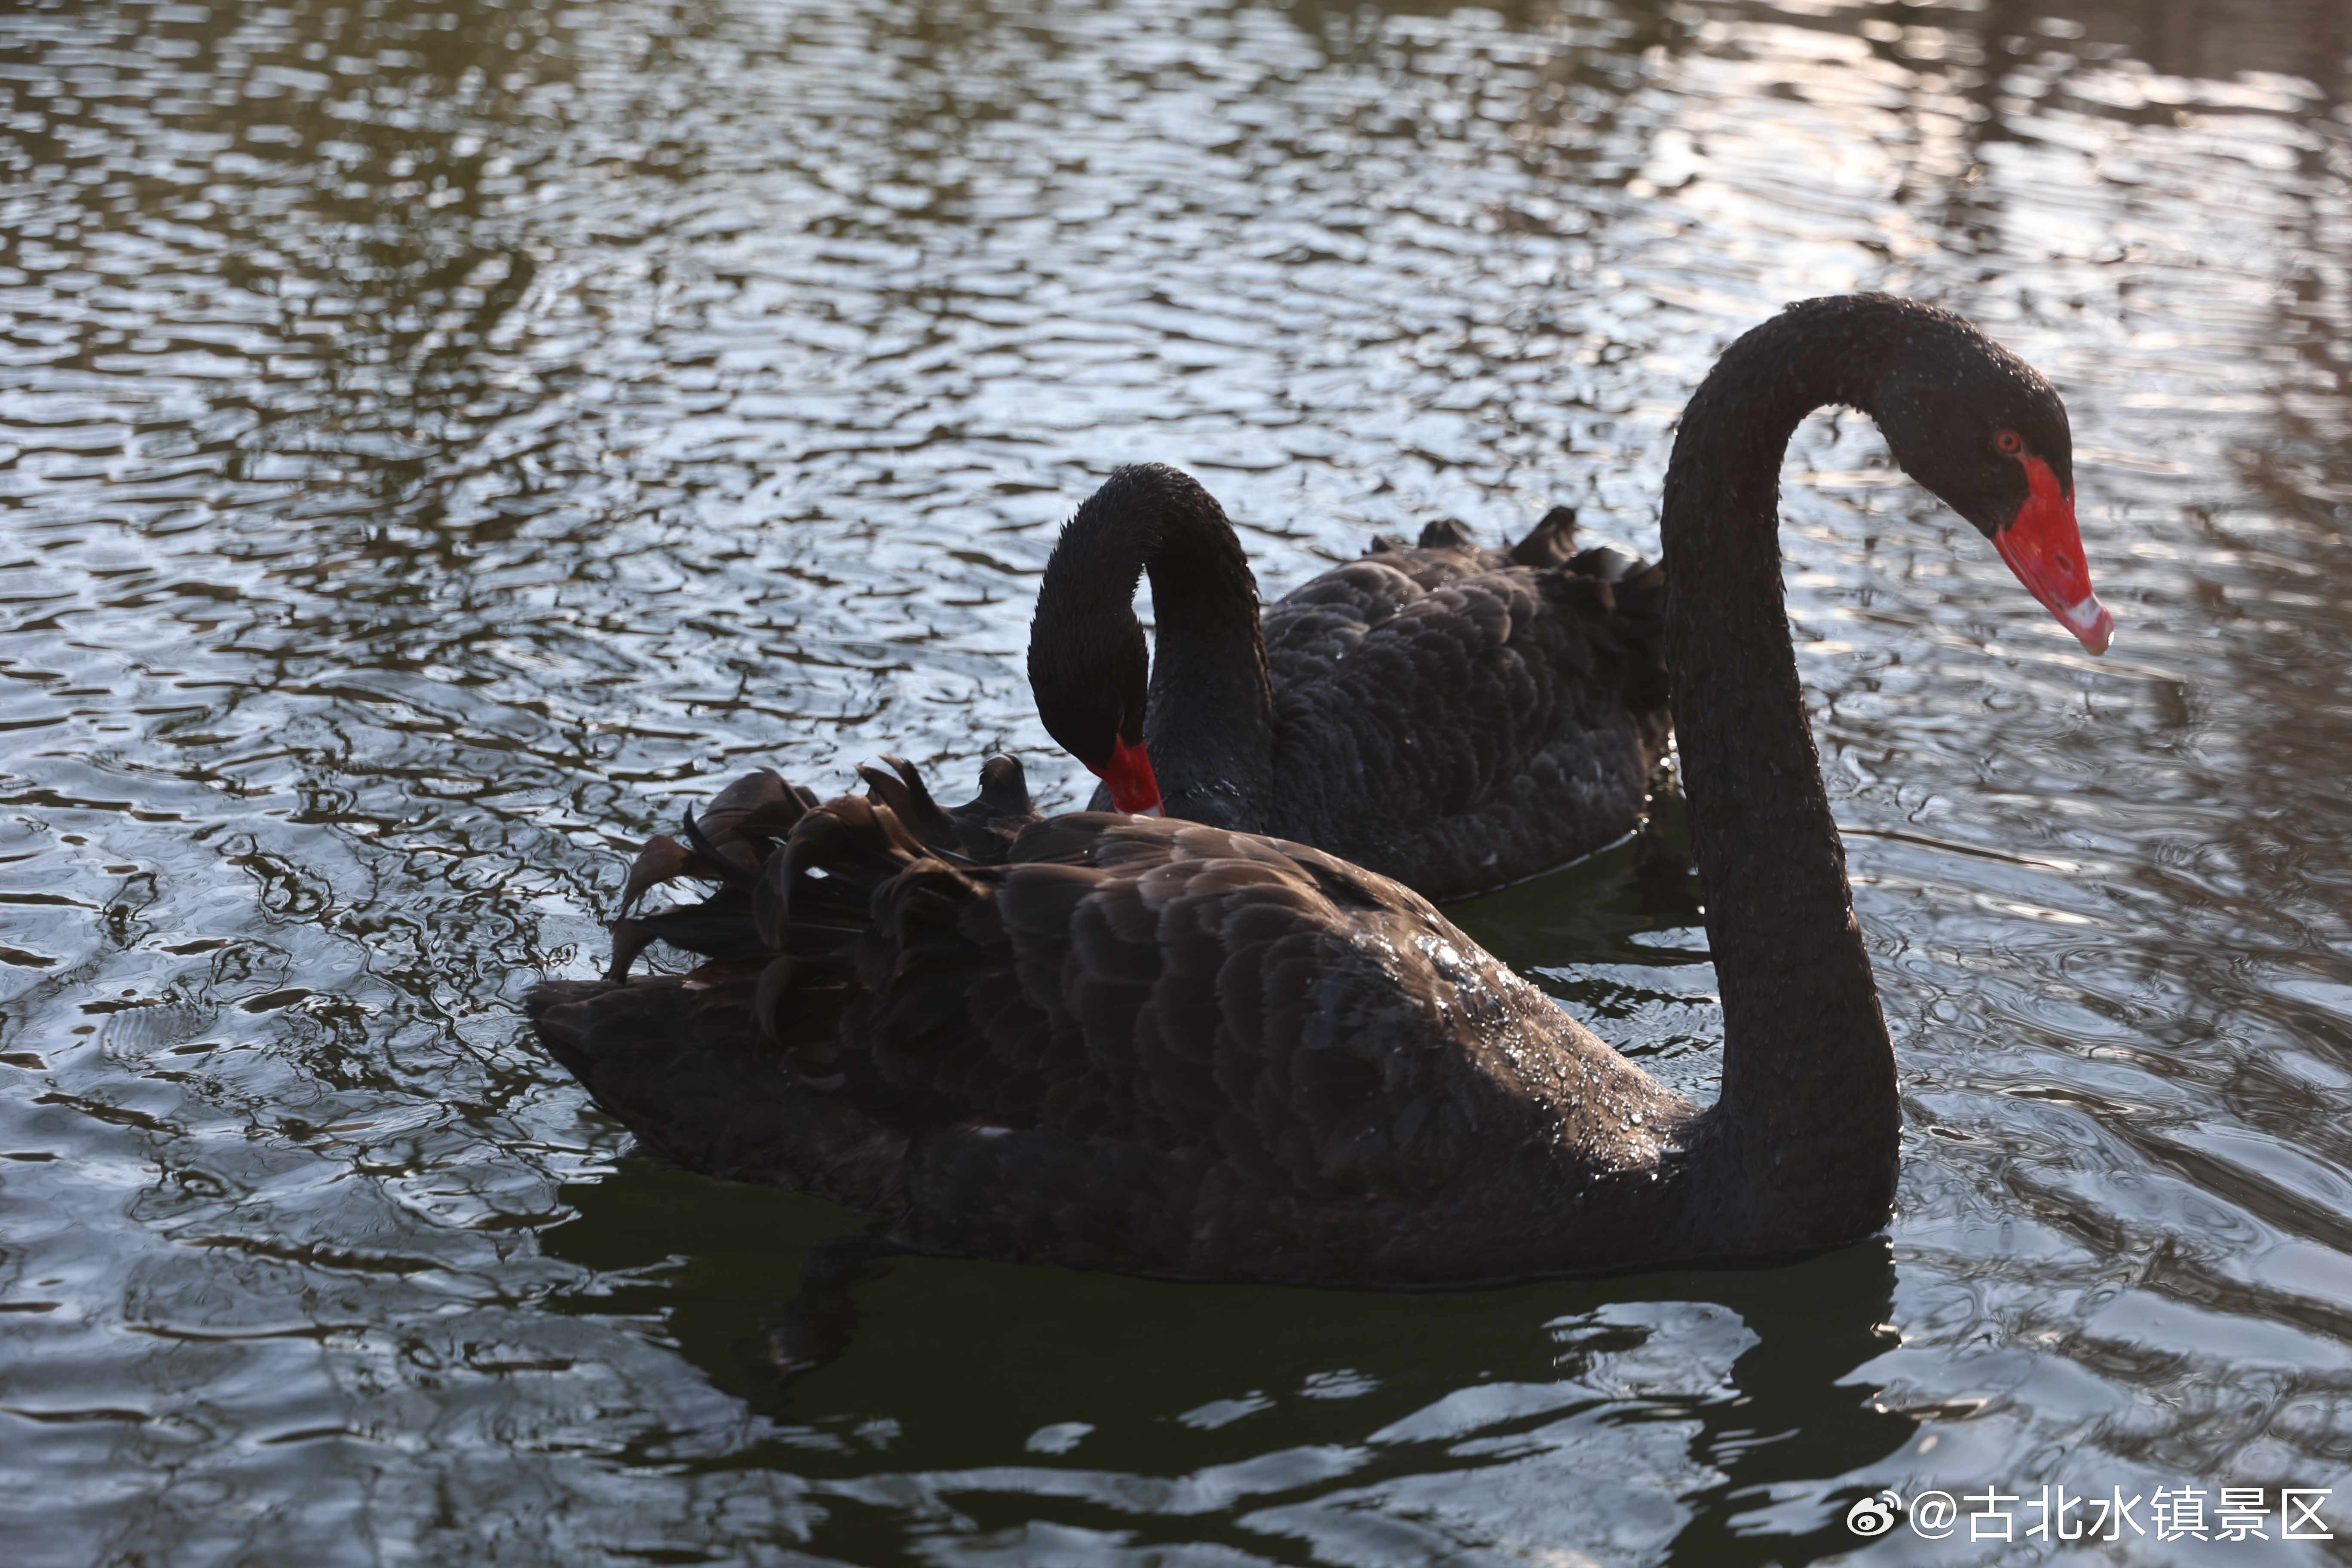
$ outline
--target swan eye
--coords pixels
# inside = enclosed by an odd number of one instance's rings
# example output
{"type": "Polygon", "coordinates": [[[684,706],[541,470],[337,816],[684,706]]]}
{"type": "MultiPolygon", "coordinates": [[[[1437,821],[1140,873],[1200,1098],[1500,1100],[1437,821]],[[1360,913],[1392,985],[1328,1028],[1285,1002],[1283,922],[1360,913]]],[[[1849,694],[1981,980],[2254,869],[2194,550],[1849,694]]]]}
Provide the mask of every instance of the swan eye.
{"type": "Polygon", "coordinates": [[[1996,436],[1996,446],[1998,450],[2006,455],[2014,455],[2022,451],[2024,444],[2018,433],[2012,430],[2003,430],[1996,436]]]}

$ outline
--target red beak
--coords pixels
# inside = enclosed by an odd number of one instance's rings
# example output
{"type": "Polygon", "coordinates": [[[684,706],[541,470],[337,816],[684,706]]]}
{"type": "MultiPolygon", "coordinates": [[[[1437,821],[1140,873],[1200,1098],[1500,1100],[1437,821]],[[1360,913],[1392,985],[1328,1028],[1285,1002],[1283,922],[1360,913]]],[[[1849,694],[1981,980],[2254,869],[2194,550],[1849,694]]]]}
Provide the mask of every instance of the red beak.
{"type": "Polygon", "coordinates": [[[1160,793],[1146,750],[1142,745],[1128,746],[1121,737],[1114,736],[1111,761],[1098,773],[1109,789],[1113,808],[1132,815],[1157,816],[1162,816],[1160,793]]]}
{"type": "Polygon", "coordinates": [[[2022,584],[2095,656],[2104,654],[2112,642],[2114,617],[2100,605],[2093,590],[2075,518],[2072,496],[2063,489],[2050,467],[2037,457],[2021,457],[2032,492],[2012,521],[1994,535],[1995,547],[2022,584]]]}

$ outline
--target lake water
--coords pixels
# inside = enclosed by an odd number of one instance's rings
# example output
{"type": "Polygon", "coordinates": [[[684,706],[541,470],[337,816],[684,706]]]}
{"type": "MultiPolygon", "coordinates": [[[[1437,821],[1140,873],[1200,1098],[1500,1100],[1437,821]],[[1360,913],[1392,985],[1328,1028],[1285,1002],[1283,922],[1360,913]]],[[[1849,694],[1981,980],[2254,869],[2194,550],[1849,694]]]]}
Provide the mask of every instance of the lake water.
{"type": "MultiPolygon", "coordinates": [[[[0,1555],[12,1564],[1544,1564],[2065,1562],[2321,1563],[2352,1552],[2352,6],[2319,0],[1223,5],[1217,0],[688,0],[18,4],[0,30],[0,1555]],[[1958,308],[2046,371],[2073,410],[2083,527],[2118,642],[2087,659],[1964,524],[1893,471],[1866,421],[1823,414],[1799,433],[1784,498],[1790,619],[1899,1058],[1906,1113],[1899,1214],[1885,1237],[1801,1263],[1413,1296],[1163,1284],[982,1263],[908,1259],[859,1286],[837,1356],[784,1389],[757,1370],[814,1242],[859,1223],[829,1205],[652,1170],[534,1046],[515,1003],[539,975],[592,970],[629,842],[756,761],[829,790],[886,750],[962,784],[1000,747],[1057,804],[1079,790],[1031,710],[1020,654],[1054,528],[1117,462],[1186,465],[1234,512],[1271,595],[1388,531],[1450,515],[1495,540],[1566,500],[1601,534],[1649,549],[1672,420],[1718,349],[1785,300],[1865,287],[1958,308]],[[1877,1492],[1978,1494],[1947,1537],[1853,1535],[1847,1510],[1877,1492]],[[2139,1503],[2108,1542],[2025,1536],[2056,1489],[2139,1503]],[[2220,1542],[2222,1489],[2263,1489],[2264,1539],[2220,1542]],[[2159,1541],[2151,1498],[2195,1491],[2208,1534],[2159,1541]]],[[[1703,932],[1626,849],[1454,912],[1472,931],[1679,1084],[1710,1083],[1717,1022],[1703,932]]]]}

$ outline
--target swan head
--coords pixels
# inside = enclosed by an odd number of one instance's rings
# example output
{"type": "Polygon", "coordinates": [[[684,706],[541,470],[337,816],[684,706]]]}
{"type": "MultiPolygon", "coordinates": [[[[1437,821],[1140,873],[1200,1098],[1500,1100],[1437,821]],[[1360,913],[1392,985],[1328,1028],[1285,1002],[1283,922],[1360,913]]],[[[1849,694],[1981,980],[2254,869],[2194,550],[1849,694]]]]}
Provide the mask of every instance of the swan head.
{"type": "Polygon", "coordinates": [[[1142,736],[1148,701],[1150,658],[1141,626],[1124,605],[1112,613],[1075,614],[1079,596],[1054,592],[1052,569],[1034,622],[1028,660],[1030,679],[1040,718],[1052,738],[1108,785],[1114,809],[1137,815],[1160,815],[1160,793],[1142,736]]]}
{"type": "Polygon", "coordinates": [[[1946,317],[1958,341],[1912,344],[1890,388],[1883,390],[1872,409],[1898,463],[1984,533],[2023,585],[2093,655],[2104,654],[2113,639],[2114,619],[2096,599],[2075,517],[2070,428],[2063,401],[2040,374],[1956,317],[1946,317]]]}

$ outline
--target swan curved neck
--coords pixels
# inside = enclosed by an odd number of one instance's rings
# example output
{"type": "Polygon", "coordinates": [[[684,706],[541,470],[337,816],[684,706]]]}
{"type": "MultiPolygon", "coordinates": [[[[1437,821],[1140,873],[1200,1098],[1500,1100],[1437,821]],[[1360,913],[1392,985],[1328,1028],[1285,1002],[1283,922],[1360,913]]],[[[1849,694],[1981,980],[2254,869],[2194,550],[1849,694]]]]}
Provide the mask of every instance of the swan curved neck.
{"type": "Polygon", "coordinates": [[[1068,596],[1075,616],[1140,640],[1131,602],[1141,574],[1150,576],[1156,627],[1143,735],[1169,815],[1229,827],[1255,829],[1264,819],[1274,780],[1274,691],[1265,649],[1255,582],[1239,541],[1218,502],[1191,477],[1164,464],[1120,468],[1072,520],[1057,546],[1041,597],[1068,596]]]}
{"type": "Polygon", "coordinates": [[[1888,353],[1872,321],[1895,300],[1809,300],[1748,333],[1727,353],[1685,411],[1665,486],[1662,521],[1668,594],[1666,629],[1673,709],[1724,1015],[1723,1091],[1703,1131],[1709,1170],[1695,1224],[1744,1237],[1782,1236],[1790,1248],[1860,1235],[1883,1223],[1894,1196],[1900,1125],[1894,1063],[1803,700],[1785,610],[1778,540],[1778,473],[1790,436],[1811,410],[1831,402],[1869,409],[1888,353]]]}

